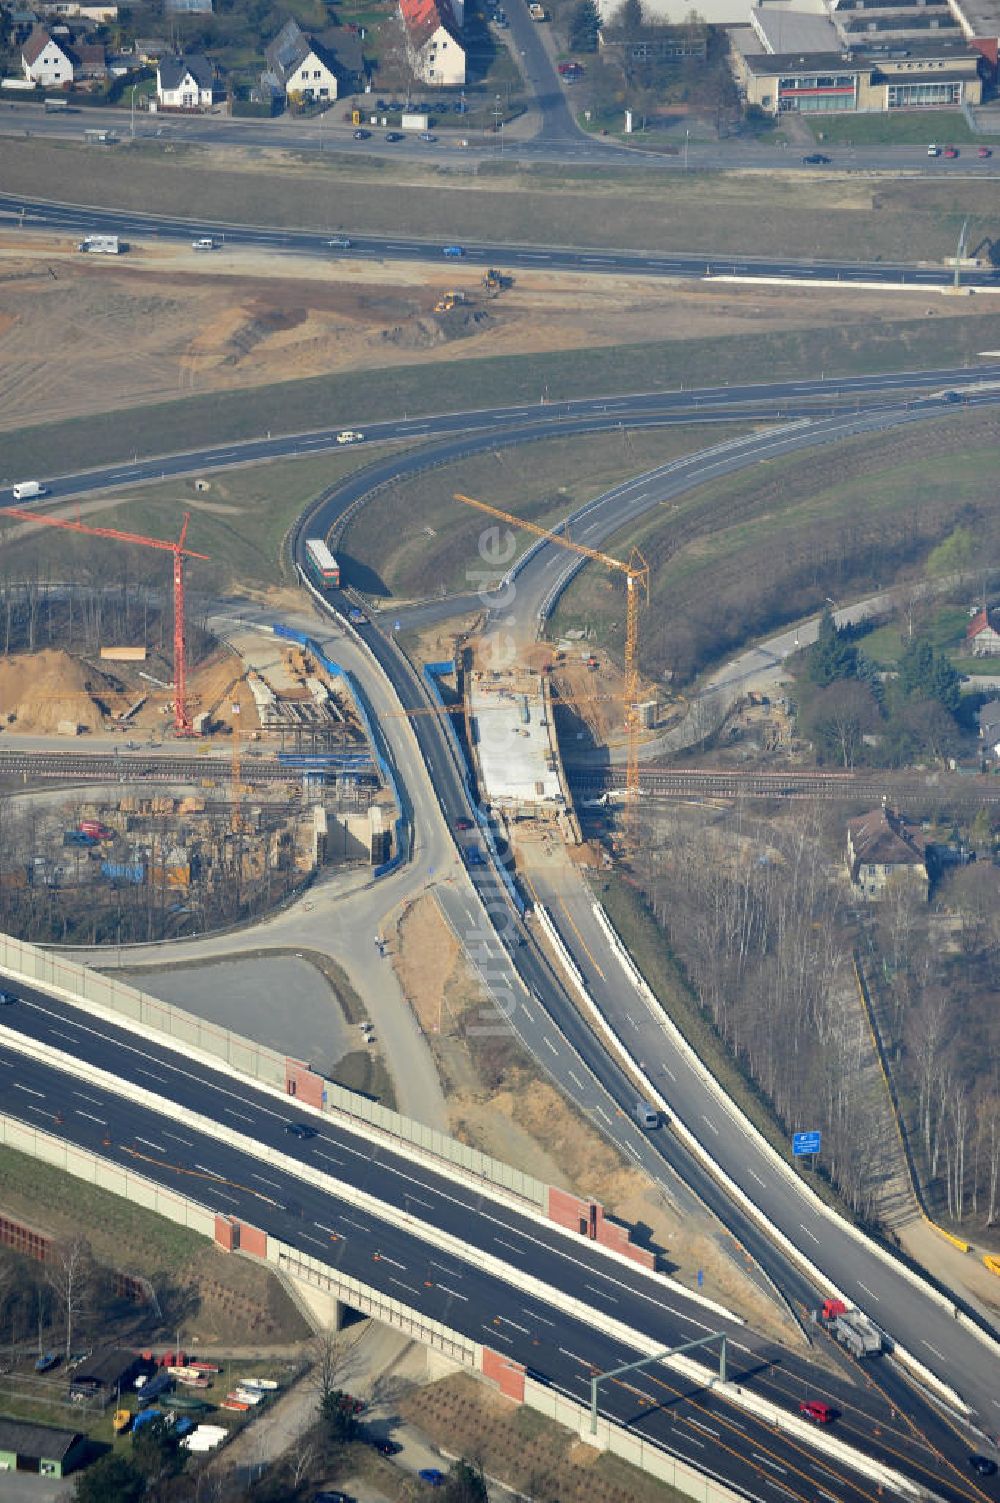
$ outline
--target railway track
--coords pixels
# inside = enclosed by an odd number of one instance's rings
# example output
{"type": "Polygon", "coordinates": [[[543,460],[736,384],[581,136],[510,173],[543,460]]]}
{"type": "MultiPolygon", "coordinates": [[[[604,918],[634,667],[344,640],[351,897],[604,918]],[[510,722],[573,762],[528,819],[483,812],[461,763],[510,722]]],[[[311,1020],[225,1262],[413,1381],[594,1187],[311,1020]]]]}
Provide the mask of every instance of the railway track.
{"type": "MultiPolygon", "coordinates": [[[[797,769],[766,771],[739,769],[666,769],[646,766],[639,774],[643,795],[652,798],[726,798],[751,797],[789,800],[856,801],[880,802],[884,798],[911,806],[918,803],[1000,804],[1000,779],[983,776],[968,777],[951,774],[903,775],[862,772],[824,772],[797,769]]],[[[569,766],[565,769],[575,795],[592,798],[622,785],[621,771],[569,766]]]]}
{"type": "MultiPolygon", "coordinates": [[[[0,779],[15,779],[24,783],[47,779],[135,782],[201,782],[223,783],[232,781],[232,765],[229,760],[174,756],[134,758],[100,754],[2,752],[0,756],[0,779]]],[[[301,774],[280,764],[277,759],[261,758],[240,766],[240,781],[245,785],[297,780],[301,774]]]]}

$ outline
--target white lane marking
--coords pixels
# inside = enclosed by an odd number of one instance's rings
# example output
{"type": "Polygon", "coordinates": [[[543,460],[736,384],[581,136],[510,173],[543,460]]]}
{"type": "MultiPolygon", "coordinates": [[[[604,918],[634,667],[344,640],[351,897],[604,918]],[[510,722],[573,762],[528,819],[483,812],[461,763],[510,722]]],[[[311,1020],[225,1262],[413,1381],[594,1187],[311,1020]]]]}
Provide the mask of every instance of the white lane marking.
{"type": "Polygon", "coordinates": [[[342,1167],[344,1161],[318,1149],[314,1151],[314,1156],[342,1167]]]}
{"type": "Polygon", "coordinates": [[[859,1281],[858,1282],[859,1287],[871,1298],[877,1302],[879,1302],[879,1297],[872,1292],[869,1288],[859,1281]]]}
{"type": "Polygon", "coordinates": [[[28,1087],[15,1081],[14,1088],[26,1093],[30,1094],[40,1099],[44,1099],[44,1093],[41,1092],[28,1087]]]}
{"type": "Polygon", "coordinates": [[[611,1125],[611,1120],[606,1111],[599,1105],[598,1105],[593,1108],[595,1114],[600,1115],[609,1126],[611,1125]]]}
{"type": "Polygon", "coordinates": [[[632,1144],[627,1141],[625,1141],[623,1145],[624,1149],[630,1154],[637,1163],[642,1161],[641,1160],[640,1156],[632,1144]]]}
{"type": "Polygon", "coordinates": [[[406,1267],[407,1266],[387,1255],[380,1253],[379,1256],[379,1261],[388,1263],[402,1271],[407,1271],[406,1267]]]}
{"type": "Polygon", "coordinates": [[[215,1192],[216,1196],[235,1205],[239,1203],[237,1198],[223,1191],[216,1189],[215,1192]]]}
{"type": "Polygon", "coordinates": [[[390,1275],[389,1282],[401,1288],[405,1289],[416,1297],[420,1292],[412,1286],[391,1276],[390,1275]]]}
{"type": "Polygon", "coordinates": [[[194,1168],[213,1177],[220,1179],[224,1177],[216,1170],[195,1161],[194,1168]]]}
{"type": "Polygon", "coordinates": [[[149,1070],[142,1067],[136,1067],[136,1073],[141,1074],[165,1084],[167,1083],[166,1077],[149,1070]]]}
{"type": "Polygon", "coordinates": [[[165,1153],[166,1149],[161,1145],[137,1135],[134,1140],[161,1153],[165,1153]]]}
{"type": "Polygon", "coordinates": [[[301,1240],[307,1240],[327,1251],[327,1244],[319,1239],[315,1238],[310,1234],[304,1233],[300,1233],[301,1240]]]}
{"type": "Polygon", "coordinates": [[[748,1173],[763,1187],[765,1183],[763,1179],[751,1168],[748,1165],[748,1173]]]}
{"type": "Polygon", "coordinates": [[[589,1368],[592,1364],[585,1359],[574,1352],[559,1346],[558,1351],[562,1354],[568,1356],[582,1365],[589,1368]]]}
{"type": "Polygon", "coordinates": [[[82,1099],[86,1100],[92,1104],[104,1105],[104,1102],[85,1093],[78,1090],[74,1090],[73,1094],[82,1099]]]}
{"type": "Polygon", "coordinates": [[[223,1107],[224,1112],[238,1119],[253,1124],[253,1118],[230,1107],[223,1107]]]}
{"type": "Polygon", "coordinates": [[[495,1339],[505,1340],[508,1344],[513,1344],[513,1339],[491,1325],[487,1325],[484,1323],[481,1328],[485,1330],[495,1339]]]}
{"type": "Polygon", "coordinates": [[[524,1334],[530,1334],[530,1329],[505,1316],[499,1316],[496,1320],[500,1323],[510,1326],[524,1334]]]}
{"type": "Polygon", "coordinates": [[[705,1443],[690,1435],[684,1432],[675,1431],[674,1434],[680,1434],[685,1441],[695,1445],[701,1449],[705,1449],[705,1443]]]}
{"type": "Polygon", "coordinates": [[[721,1436],[719,1431],[690,1417],[687,1421],[689,1425],[693,1426],[703,1433],[708,1434],[718,1439],[721,1436]]]}
{"type": "Polygon", "coordinates": [[[188,1140],[164,1129],[164,1135],[186,1146],[194,1146],[192,1140],[188,1140]]]}
{"type": "Polygon", "coordinates": [[[921,1343],[937,1356],[942,1362],[945,1360],[940,1352],[931,1344],[924,1339],[921,1343]]]}
{"type": "Polygon", "coordinates": [[[668,1075],[671,1080],[676,1084],[676,1077],[673,1072],[668,1066],[664,1064],[663,1067],[664,1072],[668,1075]]]}
{"type": "Polygon", "coordinates": [[[60,1030],[52,1028],[48,1031],[53,1035],[62,1038],[71,1043],[78,1044],[79,1040],[73,1036],[60,1030]]]}
{"type": "Polygon", "coordinates": [[[362,1232],[367,1233],[370,1229],[366,1226],[341,1213],[339,1219],[349,1225],[362,1232]]]}
{"type": "Polygon", "coordinates": [[[570,1080],[571,1078],[580,1090],[584,1089],[583,1083],[575,1073],[575,1072],[569,1069],[568,1073],[570,1080]]]}
{"type": "Polygon", "coordinates": [[[444,1272],[450,1277],[461,1278],[463,1272],[451,1268],[438,1262],[433,1259],[429,1259],[429,1265],[435,1267],[444,1272]]]}
{"type": "Polygon", "coordinates": [[[701,1118],[712,1131],[717,1135],[719,1135],[719,1131],[715,1124],[709,1120],[705,1114],[701,1114],[701,1118]]]}
{"type": "Polygon", "coordinates": [[[250,1176],[261,1182],[276,1188],[282,1188],[281,1184],[267,1177],[254,1172],[250,1176]]]}
{"type": "Polygon", "coordinates": [[[753,1459],[772,1470],[779,1472],[783,1475],[787,1475],[787,1469],[783,1467],[760,1453],[751,1452],[753,1459]]]}
{"type": "Polygon", "coordinates": [[[494,1237],[494,1240],[497,1244],[507,1248],[517,1254],[522,1255],[524,1250],[509,1242],[499,1237],[494,1237]]]}
{"type": "Polygon", "coordinates": [[[606,1291],[585,1283],[584,1287],[594,1294],[607,1299],[613,1302],[618,1303],[617,1297],[610,1294],[606,1291]]]}
{"type": "Polygon", "coordinates": [[[544,1324],[554,1327],[555,1322],[548,1318],[541,1315],[536,1312],[523,1306],[524,1313],[532,1319],[544,1324]]]}
{"type": "Polygon", "coordinates": [[[332,1237],[336,1238],[340,1235],[332,1228],[318,1222],[314,1222],[314,1224],[317,1228],[326,1232],[332,1237]]]}
{"type": "Polygon", "coordinates": [[[431,1203],[419,1197],[404,1191],[404,1200],[406,1203],[413,1201],[420,1205],[432,1210],[434,1209],[431,1203]]]}
{"type": "Polygon", "coordinates": [[[800,1229],[818,1245],[819,1245],[819,1239],[807,1228],[801,1223],[799,1223],[800,1229]]]}
{"type": "Polygon", "coordinates": [[[543,1041],[553,1054],[557,1054],[558,1052],[556,1048],[547,1036],[543,1036],[543,1041]]]}
{"type": "Polygon", "coordinates": [[[461,1293],[452,1289],[448,1286],[438,1283],[437,1287],[447,1294],[449,1297],[456,1298],[464,1302],[468,1302],[468,1297],[461,1293]]]}

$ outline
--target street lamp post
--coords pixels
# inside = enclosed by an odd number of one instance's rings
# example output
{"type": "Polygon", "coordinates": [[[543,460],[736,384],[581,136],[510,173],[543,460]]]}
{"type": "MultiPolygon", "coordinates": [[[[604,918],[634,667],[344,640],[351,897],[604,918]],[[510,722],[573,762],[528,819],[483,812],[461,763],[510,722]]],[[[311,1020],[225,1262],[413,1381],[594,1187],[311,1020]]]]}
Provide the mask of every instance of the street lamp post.
{"type": "Polygon", "coordinates": [[[688,172],[688,157],[690,132],[689,128],[686,128],[685,135],[684,160],[684,171],[688,172]]]}

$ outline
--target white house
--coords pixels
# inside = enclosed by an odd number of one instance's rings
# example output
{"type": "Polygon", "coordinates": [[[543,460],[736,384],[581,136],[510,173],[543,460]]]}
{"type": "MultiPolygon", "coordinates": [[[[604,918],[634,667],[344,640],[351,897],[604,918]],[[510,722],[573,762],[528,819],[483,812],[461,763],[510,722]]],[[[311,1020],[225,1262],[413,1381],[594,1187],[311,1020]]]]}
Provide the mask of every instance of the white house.
{"type": "Polygon", "coordinates": [[[264,82],[287,99],[293,95],[309,101],[335,101],[338,97],[338,79],[335,59],[330,51],[314,38],[306,36],[294,20],[289,20],[265,50],[268,69],[264,76],[264,82]]]}
{"type": "Polygon", "coordinates": [[[41,86],[60,85],[72,83],[74,79],[74,67],[70,55],[41,27],[35,27],[23,44],[21,52],[23,73],[26,79],[41,86]]]}
{"type": "Polygon", "coordinates": [[[162,108],[190,110],[210,107],[213,101],[214,70],[208,59],[202,55],[193,54],[188,56],[161,59],[157,65],[157,101],[162,108]]]}
{"type": "Polygon", "coordinates": [[[400,13],[406,40],[408,60],[415,77],[432,86],[464,86],[466,77],[466,55],[461,40],[461,29],[464,6],[461,0],[413,0],[399,0],[400,13]]]}

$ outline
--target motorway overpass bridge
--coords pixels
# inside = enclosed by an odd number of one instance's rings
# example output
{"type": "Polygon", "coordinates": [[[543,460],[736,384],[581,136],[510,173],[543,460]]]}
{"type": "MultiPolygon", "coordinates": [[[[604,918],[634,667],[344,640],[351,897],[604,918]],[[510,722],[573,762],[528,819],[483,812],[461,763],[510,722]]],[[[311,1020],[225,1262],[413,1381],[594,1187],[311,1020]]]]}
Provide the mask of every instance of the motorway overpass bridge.
{"type": "Polygon", "coordinates": [[[63,959],[5,939],[0,960],[18,997],[0,1016],[0,1125],[3,1141],[211,1235],[223,1247],[260,1258],[338,1303],[346,1303],[412,1334],[446,1359],[479,1370],[508,1394],[584,1431],[591,1376],[719,1330],[730,1340],[730,1381],[712,1381],[710,1368],[679,1358],[602,1387],[599,1441],[695,1497],[768,1499],[775,1486],[797,1498],[868,1500],[884,1495],[988,1503],[963,1466],[965,1441],[927,1405],[916,1422],[903,1411],[915,1407],[888,1358],[862,1374],[820,1366],[751,1333],[723,1307],[684,1290],[663,1275],[595,1205],[512,1171],[323,1081],[302,1062],[287,1060],[63,959]],[[816,1434],[796,1414],[804,1397],[821,1397],[840,1413],[835,1435],[816,1434]],[[287,1132],[300,1123],[313,1130],[307,1138],[287,1132]],[[57,978],[42,986],[30,971],[57,978]]]}

